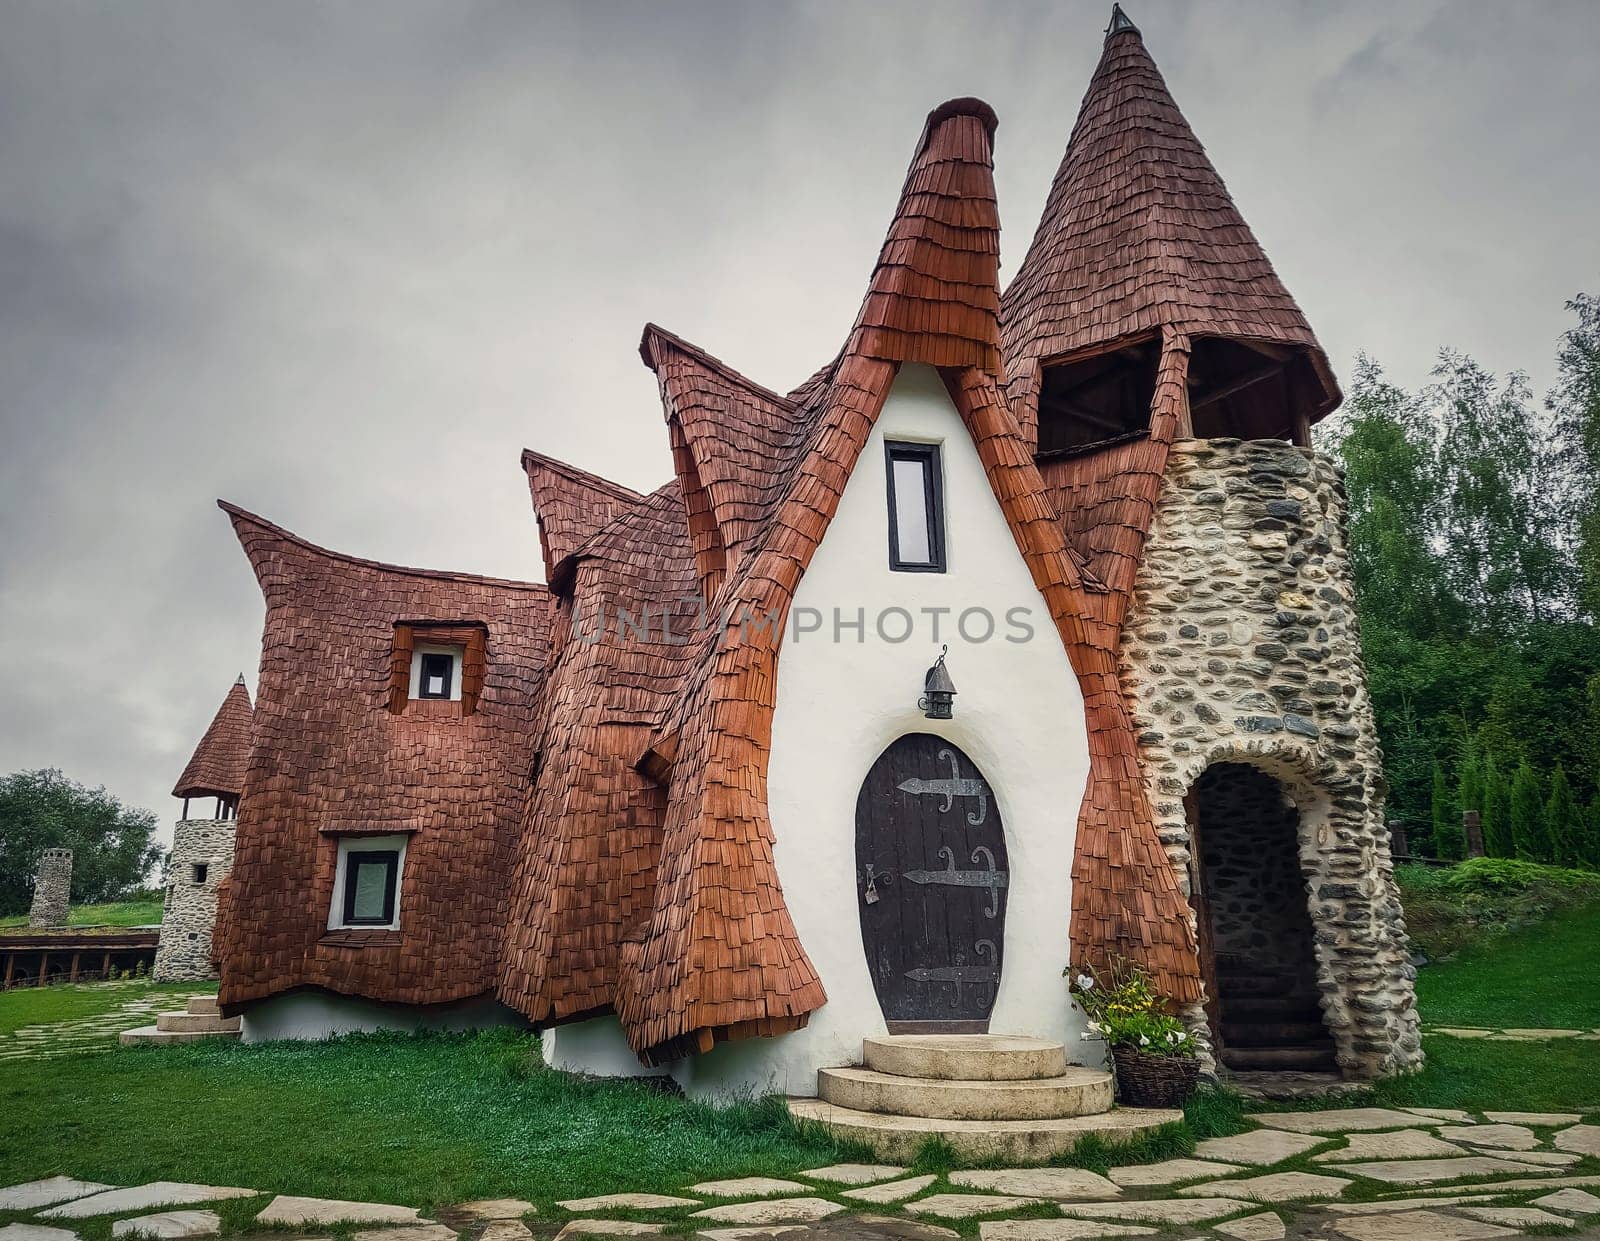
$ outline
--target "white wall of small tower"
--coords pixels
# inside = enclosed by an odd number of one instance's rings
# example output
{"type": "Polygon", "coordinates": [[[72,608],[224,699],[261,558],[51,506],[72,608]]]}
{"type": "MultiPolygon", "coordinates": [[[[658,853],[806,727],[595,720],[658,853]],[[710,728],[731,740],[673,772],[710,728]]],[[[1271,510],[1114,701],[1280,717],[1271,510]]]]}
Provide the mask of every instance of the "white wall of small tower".
{"type": "MultiPolygon", "coordinates": [[[[1158,829],[1187,894],[1191,843],[1183,797],[1206,767],[1219,762],[1249,763],[1277,777],[1299,812],[1299,852],[1314,933],[1317,988],[1344,1075],[1363,1078],[1413,1069],[1421,1064],[1414,979],[1383,814],[1386,783],[1360,646],[1346,538],[1346,506],[1341,475],[1331,461],[1282,440],[1208,439],[1174,443],[1124,634],[1122,668],[1158,829]]],[[[1197,1007],[1189,1013],[1191,1024],[1203,1032],[1204,1015],[1197,1007]]]]}
{"type": "Polygon", "coordinates": [[[230,819],[184,819],[177,822],[167,873],[162,921],[152,976],[159,981],[186,981],[216,978],[210,957],[218,900],[217,887],[233,865],[237,821],[230,819]],[[205,867],[204,881],[196,882],[196,866],[205,867]]]}

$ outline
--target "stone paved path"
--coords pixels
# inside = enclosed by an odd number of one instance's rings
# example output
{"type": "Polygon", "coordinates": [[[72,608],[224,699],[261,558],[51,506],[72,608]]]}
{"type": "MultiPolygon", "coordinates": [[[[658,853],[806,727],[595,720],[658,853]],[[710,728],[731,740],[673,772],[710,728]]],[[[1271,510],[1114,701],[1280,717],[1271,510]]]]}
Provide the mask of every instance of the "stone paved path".
{"type": "Polygon", "coordinates": [[[1592,1041],[1600,1041],[1600,1029],[1568,1028],[1476,1027],[1454,1026],[1423,1026],[1422,1033],[1433,1036],[1445,1036],[1466,1039],[1483,1039],[1493,1041],[1515,1041],[1522,1042],[1572,1039],[1592,1041]]]}
{"type": "Polygon", "coordinates": [[[1600,1124],[1584,1123],[1581,1113],[1367,1107],[1253,1114],[1256,1130],[1200,1144],[1199,1156],[1112,1170],[1109,1178],[1074,1169],[1024,1168],[913,1175],[903,1166],[872,1164],[833,1165],[784,1176],[694,1182],[671,1194],[616,1194],[538,1205],[516,1198],[480,1200],[439,1210],[439,1220],[421,1219],[415,1207],[260,1194],[247,1188],[166,1182],[119,1188],[60,1175],[0,1191],[0,1241],[82,1241],[76,1229],[110,1219],[114,1239],[211,1237],[224,1226],[214,1207],[224,1202],[236,1226],[241,1208],[255,1225],[277,1228],[282,1241],[356,1228],[353,1241],[576,1241],[584,1237],[640,1237],[689,1232],[702,1241],[943,1241],[959,1236],[950,1223],[977,1230],[979,1241],[1087,1241],[1178,1232],[1188,1241],[1481,1241],[1566,1230],[1600,1237],[1600,1124]]]}
{"type": "MultiPolygon", "coordinates": [[[[152,1023],[157,1012],[183,1009],[190,996],[210,994],[212,989],[203,988],[192,991],[172,990],[141,994],[127,1000],[114,1010],[85,1017],[21,1027],[9,1034],[0,1034],[0,1062],[65,1055],[116,1047],[119,1033],[132,1027],[152,1023]]],[[[141,990],[149,985],[145,979],[68,985],[56,984],[53,990],[65,986],[76,991],[141,990]]]]}

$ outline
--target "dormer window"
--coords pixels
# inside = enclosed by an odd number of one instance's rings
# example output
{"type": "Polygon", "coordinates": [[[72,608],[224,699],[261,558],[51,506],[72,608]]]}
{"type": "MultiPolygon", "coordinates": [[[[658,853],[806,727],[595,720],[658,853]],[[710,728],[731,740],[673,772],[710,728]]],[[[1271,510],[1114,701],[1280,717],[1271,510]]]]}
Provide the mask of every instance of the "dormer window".
{"type": "Polygon", "coordinates": [[[456,701],[461,699],[461,672],[465,648],[449,646],[419,644],[413,649],[411,674],[410,697],[414,699],[456,701]]]}
{"type": "Polygon", "coordinates": [[[886,441],[890,569],[895,571],[943,573],[946,568],[941,456],[938,444],[886,441]]]}

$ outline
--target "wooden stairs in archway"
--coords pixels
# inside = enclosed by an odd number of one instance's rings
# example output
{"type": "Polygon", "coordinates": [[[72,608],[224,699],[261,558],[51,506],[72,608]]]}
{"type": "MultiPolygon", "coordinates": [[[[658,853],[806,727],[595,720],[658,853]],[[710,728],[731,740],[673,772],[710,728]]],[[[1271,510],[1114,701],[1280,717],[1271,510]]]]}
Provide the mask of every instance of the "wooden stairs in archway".
{"type": "Polygon", "coordinates": [[[965,1158],[1037,1163],[1071,1150],[1090,1133],[1109,1141],[1125,1141],[1184,1118],[1180,1110],[1113,1108],[1113,1083],[1109,1072],[1069,1064],[1062,1043],[1033,1038],[991,1035],[899,1035],[865,1039],[862,1065],[819,1070],[817,1098],[791,1098],[788,1105],[795,1118],[820,1123],[839,1137],[866,1143],[882,1158],[909,1163],[928,1139],[942,1139],[965,1158]]]}

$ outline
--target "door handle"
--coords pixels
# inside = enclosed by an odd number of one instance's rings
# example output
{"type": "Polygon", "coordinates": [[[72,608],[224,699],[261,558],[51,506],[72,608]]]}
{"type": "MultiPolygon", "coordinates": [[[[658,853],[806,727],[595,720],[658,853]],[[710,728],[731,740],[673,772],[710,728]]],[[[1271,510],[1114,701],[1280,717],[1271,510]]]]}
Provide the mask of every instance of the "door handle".
{"type": "Polygon", "coordinates": [[[894,880],[894,874],[889,871],[876,871],[872,863],[868,862],[864,868],[864,879],[863,898],[865,903],[869,905],[877,903],[881,898],[878,888],[891,886],[894,880]]]}

